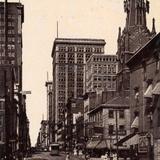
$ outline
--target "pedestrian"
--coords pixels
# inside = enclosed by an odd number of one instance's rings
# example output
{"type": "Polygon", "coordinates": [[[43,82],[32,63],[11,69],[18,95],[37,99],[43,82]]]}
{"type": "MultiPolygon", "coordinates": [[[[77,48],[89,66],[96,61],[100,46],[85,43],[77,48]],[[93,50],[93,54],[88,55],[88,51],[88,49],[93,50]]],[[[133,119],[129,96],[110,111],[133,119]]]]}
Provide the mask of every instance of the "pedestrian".
{"type": "Polygon", "coordinates": [[[69,153],[67,153],[66,158],[66,160],[70,160],[70,156],[69,153]]]}

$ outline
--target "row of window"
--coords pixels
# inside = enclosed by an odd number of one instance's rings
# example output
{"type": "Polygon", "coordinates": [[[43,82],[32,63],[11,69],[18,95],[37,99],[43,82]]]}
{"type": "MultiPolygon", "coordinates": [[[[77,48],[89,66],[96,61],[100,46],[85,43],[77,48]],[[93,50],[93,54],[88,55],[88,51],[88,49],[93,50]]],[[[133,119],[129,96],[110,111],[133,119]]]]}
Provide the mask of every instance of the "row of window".
{"type": "MultiPolygon", "coordinates": [[[[13,42],[14,44],[15,40],[15,37],[8,37],[8,41],[7,39],[8,42],[13,42]]],[[[2,36],[1,40],[3,41],[4,39],[2,36]]],[[[3,45],[4,47],[4,44],[0,44],[3,45]]],[[[1,46],[0,45],[0,47],[1,47],[1,46]]]]}
{"type": "MultiPolygon", "coordinates": [[[[13,44],[8,44],[7,47],[8,50],[15,50],[15,45],[13,44]]],[[[0,44],[0,50],[5,50],[5,45],[4,44],[0,44]]]]}
{"type": "Polygon", "coordinates": [[[103,74],[107,74],[105,73],[112,74],[116,74],[116,69],[114,68],[107,68],[109,69],[105,68],[97,68],[99,69],[95,68],[94,69],[94,73],[103,74]]]}
{"type": "MultiPolygon", "coordinates": [[[[114,90],[116,89],[116,83],[94,83],[93,87],[94,89],[99,88],[106,88],[114,90]]],[[[89,86],[88,85],[88,87],[89,87],[89,86]]]]}
{"type": "MultiPolygon", "coordinates": [[[[107,72],[112,73],[110,72],[115,73],[116,73],[116,65],[106,65],[102,66],[104,65],[101,65],[93,67],[95,73],[96,72],[107,72]]],[[[90,67],[89,69],[91,69],[90,67]]]]}
{"type": "Polygon", "coordinates": [[[11,60],[0,60],[0,65],[5,65],[3,64],[8,65],[14,65],[15,63],[15,61],[13,60],[9,61],[11,60]]]}
{"type": "MultiPolygon", "coordinates": [[[[8,23],[8,27],[14,27],[15,26],[15,22],[13,21],[9,21],[8,23]]],[[[2,21],[0,21],[0,27],[3,26],[4,26],[4,22],[2,21]]]]}
{"type": "Polygon", "coordinates": [[[3,133],[4,132],[0,131],[0,141],[3,141],[3,133]]]}
{"type": "MultiPolygon", "coordinates": [[[[120,110],[118,111],[119,115],[118,113],[120,119],[124,119],[125,117],[125,115],[124,110],[120,110]]],[[[113,110],[109,110],[109,114],[108,117],[111,118],[115,118],[115,112],[117,111],[113,110]]]]}
{"type": "Polygon", "coordinates": [[[116,65],[112,63],[107,63],[109,64],[94,64],[94,67],[106,67],[110,68],[111,67],[116,68],[116,65]]]}
{"type": "Polygon", "coordinates": [[[73,47],[69,46],[71,47],[63,46],[59,46],[58,49],[58,51],[63,52],[67,52],[65,51],[72,52],[76,52],[74,51],[81,52],[90,52],[101,53],[103,51],[101,47],[93,47],[95,48],[87,47],[77,47],[71,46],[73,47]]]}
{"type": "Polygon", "coordinates": [[[0,101],[0,111],[4,109],[4,102],[2,101],[0,101]]]}
{"type": "MultiPolygon", "coordinates": [[[[8,19],[13,19],[14,20],[16,16],[12,14],[8,14],[8,19]]],[[[4,14],[2,13],[0,13],[0,19],[4,19],[4,14]]]]}
{"type": "MultiPolygon", "coordinates": [[[[77,78],[77,82],[82,81],[83,83],[83,76],[78,76],[77,78]]],[[[60,83],[61,82],[65,82],[65,77],[62,77],[58,79],[60,83]]],[[[70,77],[69,75],[68,80],[69,81],[74,82],[74,77],[70,77]]],[[[15,56],[15,55],[14,54],[14,56],[15,56]]]]}
{"type": "Polygon", "coordinates": [[[65,96],[59,96],[58,99],[60,101],[65,101],[65,96]]]}
{"type": "MultiPolygon", "coordinates": [[[[67,56],[66,54],[62,53],[60,54],[59,55],[59,59],[65,59],[66,57],[69,59],[74,59],[75,55],[76,54],[68,54],[68,57],[67,56]]],[[[85,54],[77,54],[77,58],[79,58],[83,59],[84,55],[85,54]]]]}
{"type": "Polygon", "coordinates": [[[111,80],[115,81],[116,80],[116,76],[103,76],[105,77],[101,76],[100,77],[98,76],[94,76],[94,81],[111,81],[111,80]]]}
{"type": "Polygon", "coordinates": [[[0,127],[2,127],[4,123],[4,116],[0,115],[0,127]]]}
{"type": "MultiPolygon", "coordinates": [[[[119,125],[118,130],[118,134],[121,135],[125,135],[126,134],[125,125],[119,125]]],[[[114,125],[109,125],[108,128],[109,126],[108,130],[108,134],[111,135],[115,135],[116,134],[116,130],[114,125]]]]}
{"type": "MultiPolygon", "coordinates": [[[[68,60],[68,62],[65,60],[60,59],[60,60],[57,62],[61,64],[61,63],[65,64],[66,63],[74,64],[75,62],[75,60],[68,60]]],[[[77,62],[77,64],[83,64],[84,63],[83,59],[78,59],[77,62]]]]}
{"type": "Polygon", "coordinates": [[[93,58],[94,62],[102,62],[100,61],[109,62],[116,62],[117,61],[116,57],[109,57],[111,58],[107,57],[99,57],[95,58],[96,57],[93,58]]]}
{"type": "MultiPolygon", "coordinates": [[[[8,53],[8,57],[16,58],[15,57],[15,52],[8,52],[7,55],[8,53]]],[[[0,57],[5,57],[5,53],[4,52],[0,52],[0,57]]]]}
{"type": "MultiPolygon", "coordinates": [[[[116,110],[109,110],[108,113],[108,118],[115,118],[116,114],[115,116],[116,112],[118,112],[117,114],[117,116],[118,114],[120,119],[124,119],[125,117],[125,115],[124,110],[114,111],[116,110]]],[[[95,122],[99,121],[99,119],[100,121],[102,117],[102,113],[98,112],[100,113],[96,113],[98,114],[92,116],[91,118],[90,116],[90,121],[95,122]]],[[[105,117],[106,119],[106,116],[105,117]]]]}
{"type": "MultiPolygon", "coordinates": [[[[8,29],[8,34],[15,34],[15,30],[13,29],[8,29]]],[[[0,29],[0,34],[4,34],[4,30],[2,29],[0,29]]],[[[3,37],[2,37],[3,39],[5,38],[3,37]]]]}
{"type": "MultiPolygon", "coordinates": [[[[64,55],[66,54],[59,54],[59,61],[65,61],[65,59],[66,57],[68,61],[75,61],[75,57],[76,58],[73,54],[69,54],[67,58],[67,56],[64,55]]],[[[84,61],[84,57],[83,56],[85,55],[81,54],[79,55],[78,53],[77,57],[77,61],[84,61]]],[[[86,59],[90,57],[91,56],[87,56],[86,59]]]]}

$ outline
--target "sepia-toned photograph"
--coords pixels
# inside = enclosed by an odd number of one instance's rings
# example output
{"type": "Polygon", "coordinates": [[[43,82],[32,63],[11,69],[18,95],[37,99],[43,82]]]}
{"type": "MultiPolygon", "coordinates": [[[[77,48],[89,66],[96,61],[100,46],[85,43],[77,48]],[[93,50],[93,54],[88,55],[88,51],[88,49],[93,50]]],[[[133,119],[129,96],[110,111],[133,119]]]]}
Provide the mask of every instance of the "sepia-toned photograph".
{"type": "Polygon", "coordinates": [[[160,0],[0,0],[0,160],[160,160],[160,0]]]}

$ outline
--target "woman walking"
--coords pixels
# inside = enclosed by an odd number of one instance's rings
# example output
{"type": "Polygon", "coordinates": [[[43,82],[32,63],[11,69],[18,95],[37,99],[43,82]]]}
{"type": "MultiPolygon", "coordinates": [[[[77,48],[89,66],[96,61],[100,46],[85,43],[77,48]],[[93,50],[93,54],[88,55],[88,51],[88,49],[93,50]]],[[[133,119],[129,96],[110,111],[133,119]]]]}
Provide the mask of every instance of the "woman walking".
{"type": "Polygon", "coordinates": [[[70,160],[70,157],[69,153],[67,153],[66,158],[65,160],[70,160]]]}

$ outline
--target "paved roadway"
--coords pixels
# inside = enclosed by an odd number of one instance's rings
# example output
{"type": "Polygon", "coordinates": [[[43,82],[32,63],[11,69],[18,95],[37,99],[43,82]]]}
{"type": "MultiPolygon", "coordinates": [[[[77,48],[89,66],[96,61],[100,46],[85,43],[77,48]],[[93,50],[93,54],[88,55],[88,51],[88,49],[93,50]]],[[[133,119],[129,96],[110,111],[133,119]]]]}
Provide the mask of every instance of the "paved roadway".
{"type": "MultiPolygon", "coordinates": [[[[65,160],[66,155],[63,153],[58,156],[52,156],[48,153],[50,152],[39,152],[41,153],[34,154],[31,158],[27,158],[27,160],[65,160]]],[[[83,160],[83,158],[72,156],[71,156],[70,160],[83,160]]]]}

